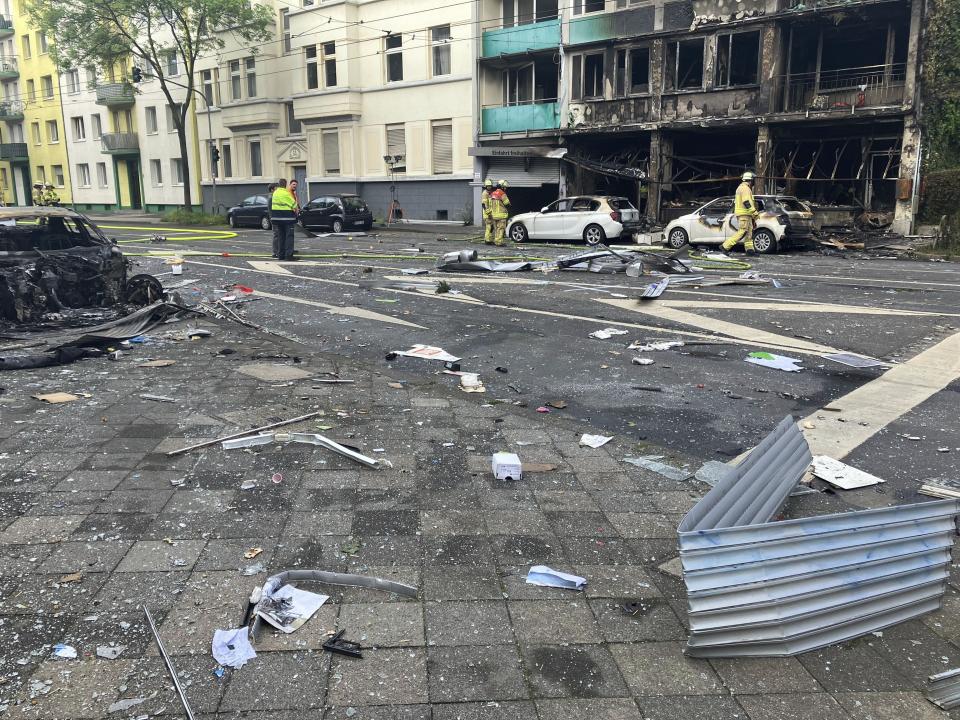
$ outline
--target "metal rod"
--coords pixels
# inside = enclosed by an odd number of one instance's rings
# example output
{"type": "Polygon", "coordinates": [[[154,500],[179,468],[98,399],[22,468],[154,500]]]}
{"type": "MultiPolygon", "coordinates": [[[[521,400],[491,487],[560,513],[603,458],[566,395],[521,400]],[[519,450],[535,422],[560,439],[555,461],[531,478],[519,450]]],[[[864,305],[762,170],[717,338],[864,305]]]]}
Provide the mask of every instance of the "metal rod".
{"type": "Polygon", "coordinates": [[[184,691],[172,662],[163,645],[156,627],[153,617],[144,604],[143,609],[148,622],[149,627],[154,637],[159,652],[169,673],[184,709],[186,717],[190,720],[194,720],[194,716],[190,705],[184,691]]]}
{"type": "Polygon", "coordinates": [[[263,431],[291,424],[322,415],[324,411],[317,411],[294,418],[239,432],[200,443],[179,449],[167,452],[167,456],[173,456],[181,454],[197,449],[210,446],[232,439],[256,434],[263,431]]]}

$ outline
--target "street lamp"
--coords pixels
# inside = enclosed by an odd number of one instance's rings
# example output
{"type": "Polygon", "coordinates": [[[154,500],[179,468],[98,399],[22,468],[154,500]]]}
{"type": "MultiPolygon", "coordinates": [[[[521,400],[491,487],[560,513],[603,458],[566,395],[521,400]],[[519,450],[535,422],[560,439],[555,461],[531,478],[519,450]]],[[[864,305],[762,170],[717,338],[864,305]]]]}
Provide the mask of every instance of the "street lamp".
{"type": "Polygon", "coordinates": [[[406,155],[400,154],[392,155],[388,154],[383,156],[383,160],[389,169],[391,182],[390,189],[392,199],[389,207],[386,221],[388,225],[395,219],[402,215],[402,211],[399,205],[395,178],[396,172],[396,167],[404,161],[406,155]]]}

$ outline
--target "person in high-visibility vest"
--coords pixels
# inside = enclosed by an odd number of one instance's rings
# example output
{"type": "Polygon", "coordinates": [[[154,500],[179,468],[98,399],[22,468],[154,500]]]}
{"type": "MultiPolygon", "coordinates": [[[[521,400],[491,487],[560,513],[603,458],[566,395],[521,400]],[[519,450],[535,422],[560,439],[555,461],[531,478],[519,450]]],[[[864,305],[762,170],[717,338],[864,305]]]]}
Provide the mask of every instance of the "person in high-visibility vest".
{"type": "Polygon", "coordinates": [[[497,188],[494,192],[490,194],[489,202],[490,212],[495,225],[494,245],[499,246],[505,245],[505,237],[507,222],[509,215],[510,200],[506,193],[506,189],[508,185],[506,180],[500,179],[497,184],[497,188]]]}
{"type": "MultiPolygon", "coordinates": [[[[279,244],[280,240],[277,225],[273,224],[271,216],[272,246],[272,258],[279,258],[279,244]]],[[[272,197],[277,185],[274,183],[270,183],[267,188],[267,202],[268,208],[272,208],[272,197]]]]}
{"type": "Polygon", "coordinates": [[[45,187],[45,191],[43,197],[43,204],[47,206],[60,206],[60,197],[53,185],[48,183],[45,187]]]}
{"type": "Polygon", "coordinates": [[[492,180],[488,178],[484,181],[483,190],[480,197],[484,230],[484,240],[485,244],[493,244],[495,224],[490,209],[490,196],[494,189],[494,185],[492,180]]]}
{"type": "Polygon", "coordinates": [[[756,202],[754,198],[752,189],[755,177],[752,172],[745,172],[742,176],[742,181],[737,189],[735,197],[735,206],[734,210],[738,225],[738,232],[726,240],[721,247],[725,253],[731,250],[738,242],[743,241],[745,252],[749,255],[754,254],[753,236],[754,222],[759,213],[756,208],[756,202]]]}
{"type": "Polygon", "coordinates": [[[44,204],[44,196],[43,187],[42,183],[37,182],[33,184],[32,195],[32,203],[36,206],[40,206],[44,204]]]}
{"type": "Polygon", "coordinates": [[[271,222],[278,227],[278,259],[285,261],[292,261],[294,248],[294,227],[296,220],[297,201],[287,188],[286,179],[279,179],[271,199],[271,222]]]}

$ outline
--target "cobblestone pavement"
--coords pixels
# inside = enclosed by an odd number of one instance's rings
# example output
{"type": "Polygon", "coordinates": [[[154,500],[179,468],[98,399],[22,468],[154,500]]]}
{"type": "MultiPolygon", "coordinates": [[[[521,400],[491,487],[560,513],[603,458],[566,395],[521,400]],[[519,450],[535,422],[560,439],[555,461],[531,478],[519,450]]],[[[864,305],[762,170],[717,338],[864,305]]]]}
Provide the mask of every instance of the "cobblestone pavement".
{"type": "Polygon", "coordinates": [[[519,720],[587,717],[608,720],[792,720],[924,720],[945,717],[921,693],[927,675],[960,665],[958,595],[951,588],[943,611],[850,643],[794,658],[708,661],[685,658],[686,619],[683,587],[675,573],[675,526],[705,486],[674,482],[621,462],[635,447],[618,438],[597,451],[577,445],[584,427],[557,410],[548,415],[452,390],[452,380],[424,361],[422,381],[397,384],[384,364],[377,370],[228,326],[208,325],[213,337],[176,343],[161,328],[116,363],[100,360],[0,376],[0,627],[0,706],[10,718],[120,718],[183,717],[145,625],[141,605],[151,608],[198,717],[519,720]],[[240,574],[258,560],[271,571],[304,568],[357,572],[413,584],[421,590],[415,601],[364,589],[331,590],[331,600],[293,635],[263,635],[255,660],[218,678],[209,648],[214,630],[238,626],[245,597],[265,577],[240,574]],[[167,450],[319,409],[325,416],[290,427],[342,439],[393,466],[373,471],[318,447],[295,445],[224,451],[217,446],[169,458],[167,450]],[[509,448],[528,462],[555,464],[557,470],[527,474],[518,482],[497,482],[490,473],[490,453],[509,448]],[[585,576],[590,581],[583,593],[525,585],[528,566],[541,563],[585,576]],[[340,629],[367,648],[361,660],[329,655],[320,648],[330,630],[340,629]],[[31,396],[55,390],[76,393],[78,401],[45,405],[31,396]],[[77,648],[75,661],[52,656],[57,642],[77,648]],[[97,657],[98,646],[124,646],[116,660],[97,657]],[[319,384],[325,373],[337,373],[354,385],[319,384]],[[168,367],[137,367],[146,358],[173,359],[168,367]],[[143,392],[176,398],[175,404],[144,400],[143,392]],[[143,700],[121,711],[113,704],[122,699],[143,700]],[[244,560],[245,550],[263,548],[256,560],[244,560]]]}

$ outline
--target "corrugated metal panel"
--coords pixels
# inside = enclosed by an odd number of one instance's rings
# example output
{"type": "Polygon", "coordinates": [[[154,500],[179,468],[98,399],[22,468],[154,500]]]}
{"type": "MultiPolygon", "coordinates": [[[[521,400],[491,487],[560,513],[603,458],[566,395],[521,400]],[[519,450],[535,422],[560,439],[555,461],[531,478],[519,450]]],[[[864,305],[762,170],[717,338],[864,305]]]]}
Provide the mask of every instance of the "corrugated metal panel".
{"type": "Polygon", "coordinates": [[[946,586],[956,514],[960,511],[960,500],[946,500],[777,522],[766,522],[776,514],[810,461],[809,449],[792,418],[787,418],[754,450],[731,477],[722,481],[689,512],[680,525],[679,544],[688,596],[690,631],[688,653],[704,657],[792,655],[850,639],[937,609],[946,586]]]}
{"type": "Polygon", "coordinates": [[[930,689],[926,697],[933,703],[946,710],[950,710],[960,705],[960,667],[940,673],[929,677],[930,689]]]}
{"type": "Polygon", "coordinates": [[[560,177],[560,164],[558,160],[551,158],[502,158],[496,157],[491,159],[487,174],[495,181],[502,179],[507,180],[510,185],[517,187],[539,187],[545,184],[558,184],[560,177]]]}

